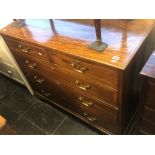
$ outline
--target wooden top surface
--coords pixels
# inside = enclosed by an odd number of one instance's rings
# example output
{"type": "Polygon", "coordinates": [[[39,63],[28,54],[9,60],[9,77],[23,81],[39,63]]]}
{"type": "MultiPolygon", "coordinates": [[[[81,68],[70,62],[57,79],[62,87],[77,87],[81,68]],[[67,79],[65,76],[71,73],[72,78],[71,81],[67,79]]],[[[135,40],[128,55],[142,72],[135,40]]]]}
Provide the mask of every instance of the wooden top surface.
{"type": "Polygon", "coordinates": [[[154,20],[130,20],[132,21],[124,20],[102,20],[102,41],[108,44],[108,46],[104,52],[100,53],[89,49],[88,47],[91,43],[95,41],[96,37],[95,36],[95,30],[93,20],[54,20],[51,23],[50,20],[25,20],[26,25],[20,28],[15,28],[11,24],[1,30],[0,33],[20,39],[39,44],[62,52],[71,54],[79,56],[83,58],[91,60],[121,69],[125,69],[141,44],[144,40],[154,25],[154,20]]]}
{"type": "Polygon", "coordinates": [[[155,51],[154,51],[148,60],[140,73],[141,75],[153,78],[155,78],[155,51]]]}

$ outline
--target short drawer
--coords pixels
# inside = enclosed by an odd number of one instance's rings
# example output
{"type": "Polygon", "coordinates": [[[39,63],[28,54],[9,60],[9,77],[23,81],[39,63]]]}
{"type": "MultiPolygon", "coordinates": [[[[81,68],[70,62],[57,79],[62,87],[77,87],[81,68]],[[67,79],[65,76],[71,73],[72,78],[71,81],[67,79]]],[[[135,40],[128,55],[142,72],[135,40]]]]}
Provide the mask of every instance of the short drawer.
{"type": "Polygon", "coordinates": [[[17,52],[17,53],[26,55],[28,55],[26,54],[31,55],[38,58],[43,59],[46,61],[48,61],[47,55],[45,49],[40,47],[36,45],[36,46],[29,43],[24,42],[20,40],[16,40],[12,38],[6,37],[4,37],[4,39],[9,48],[13,53],[17,52]]]}
{"type": "Polygon", "coordinates": [[[118,71],[102,65],[96,64],[98,63],[93,64],[91,61],[87,61],[82,59],[75,56],[70,56],[62,54],[57,53],[53,51],[49,51],[49,57],[52,64],[56,64],[61,67],[69,69],[80,74],[85,74],[83,75],[89,76],[93,78],[98,79],[98,81],[102,81],[103,84],[107,86],[111,87],[115,89],[118,89],[118,71]]]}
{"type": "Polygon", "coordinates": [[[151,120],[150,121],[155,123],[155,109],[150,108],[145,106],[144,108],[144,112],[143,117],[147,119],[147,120],[151,120]]]}
{"type": "Polygon", "coordinates": [[[18,73],[15,67],[11,65],[10,65],[0,62],[0,71],[8,76],[12,78],[18,79],[18,80],[22,81],[22,79],[18,73]]]}

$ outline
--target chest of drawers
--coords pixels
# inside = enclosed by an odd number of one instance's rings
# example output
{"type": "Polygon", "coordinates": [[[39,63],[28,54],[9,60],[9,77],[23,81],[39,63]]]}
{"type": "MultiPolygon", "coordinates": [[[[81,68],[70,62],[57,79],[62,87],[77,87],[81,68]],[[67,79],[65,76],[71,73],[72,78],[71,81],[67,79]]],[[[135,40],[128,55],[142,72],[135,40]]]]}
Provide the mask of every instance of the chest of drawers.
{"type": "Polygon", "coordinates": [[[155,134],[155,50],[150,57],[142,70],[140,74],[141,74],[142,80],[141,96],[140,105],[141,103],[140,122],[139,132],[142,134],[155,134]]]}
{"type": "Polygon", "coordinates": [[[36,26],[36,20],[25,20],[26,25],[20,28],[14,28],[11,24],[3,29],[2,29],[1,33],[8,46],[26,77],[30,84],[35,94],[62,108],[105,133],[108,134],[122,134],[127,132],[127,128],[136,108],[136,99],[139,86],[139,82],[138,73],[153,49],[154,20],[135,20],[131,21],[103,20],[102,26],[103,40],[109,45],[103,53],[99,53],[88,48],[89,44],[95,40],[94,28],[91,24],[91,20],[54,20],[55,28],[53,28],[48,20],[40,20],[43,24],[36,26]]]}

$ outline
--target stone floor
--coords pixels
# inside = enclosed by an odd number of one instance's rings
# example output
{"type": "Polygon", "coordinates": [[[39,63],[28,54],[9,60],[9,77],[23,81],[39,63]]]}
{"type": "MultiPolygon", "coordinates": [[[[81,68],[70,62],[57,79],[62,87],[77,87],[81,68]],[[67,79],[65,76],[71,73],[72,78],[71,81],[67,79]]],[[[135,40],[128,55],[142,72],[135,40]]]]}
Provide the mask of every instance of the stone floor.
{"type": "Polygon", "coordinates": [[[99,135],[100,133],[94,129],[82,122],[78,119],[69,115],[69,114],[62,111],[61,110],[51,106],[44,102],[37,99],[31,95],[29,93],[27,89],[21,85],[14,81],[0,74],[0,115],[1,115],[7,119],[9,125],[15,130],[18,135],[42,135],[46,134],[51,135],[49,134],[56,135],[99,135]]]}

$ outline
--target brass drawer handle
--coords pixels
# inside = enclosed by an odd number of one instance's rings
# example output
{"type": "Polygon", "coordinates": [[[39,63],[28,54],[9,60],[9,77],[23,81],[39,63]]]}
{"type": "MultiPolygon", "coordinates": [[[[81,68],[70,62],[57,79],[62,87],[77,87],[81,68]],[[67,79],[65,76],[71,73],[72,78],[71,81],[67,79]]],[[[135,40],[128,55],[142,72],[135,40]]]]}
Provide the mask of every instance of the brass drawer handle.
{"type": "Polygon", "coordinates": [[[84,117],[85,115],[87,119],[92,122],[96,120],[96,117],[91,116],[87,116],[87,113],[84,113],[84,117]]]}
{"type": "Polygon", "coordinates": [[[80,102],[81,100],[81,102],[84,106],[89,107],[93,105],[94,104],[90,101],[83,100],[83,97],[80,97],[78,98],[80,102]]]}
{"type": "Polygon", "coordinates": [[[55,70],[55,67],[51,66],[50,67],[51,70],[55,70]]]}
{"type": "Polygon", "coordinates": [[[24,48],[26,49],[21,49],[21,51],[27,53],[29,50],[29,48],[24,48]]]}
{"type": "Polygon", "coordinates": [[[71,66],[73,66],[75,71],[81,73],[85,73],[87,69],[88,68],[82,67],[80,66],[79,61],[76,61],[76,63],[71,63],[71,66]]]}
{"type": "Polygon", "coordinates": [[[44,83],[42,82],[46,80],[37,78],[36,74],[34,77],[34,79],[39,83],[44,83]]]}
{"type": "Polygon", "coordinates": [[[84,85],[82,84],[77,80],[76,81],[77,86],[78,85],[80,89],[87,90],[91,88],[89,84],[84,85]]]}
{"type": "Polygon", "coordinates": [[[31,49],[27,48],[24,48],[23,46],[19,44],[18,47],[19,49],[20,47],[21,51],[26,53],[31,49]]]}
{"type": "Polygon", "coordinates": [[[34,63],[30,63],[29,60],[26,60],[25,63],[29,66],[27,67],[33,68],[38,64],[34,63]]]}
{"type": "Polygon", "coordinates": [[[52,94],[48,93],[44,93],[46,92],[43,90],[41,90],[41,94],[42,92],[44,96],[48,97],[52,94]]]}
{"type": "Polygon", "coordinates": [[[42,56],[43,54],[40,52],[38,52],[38,55],[42,56]]]}

